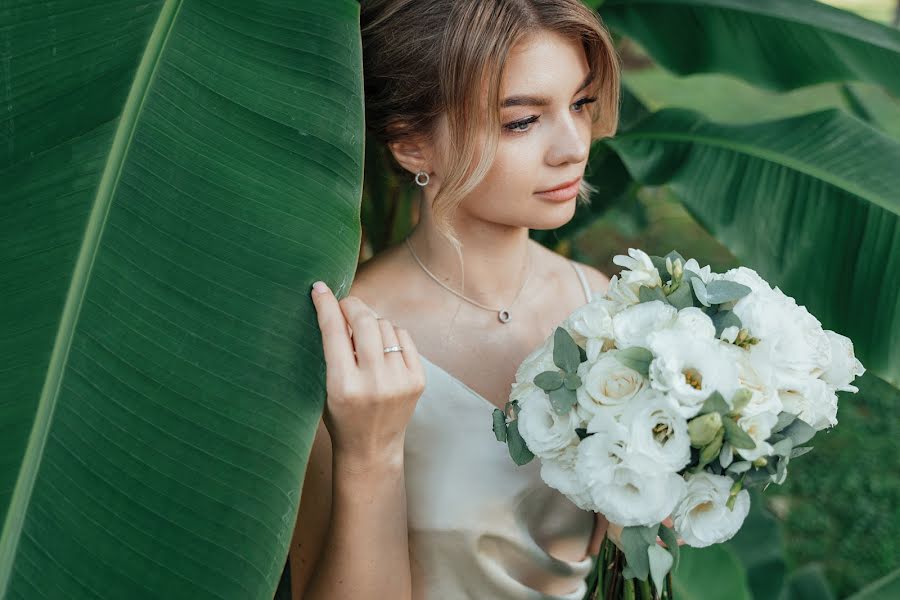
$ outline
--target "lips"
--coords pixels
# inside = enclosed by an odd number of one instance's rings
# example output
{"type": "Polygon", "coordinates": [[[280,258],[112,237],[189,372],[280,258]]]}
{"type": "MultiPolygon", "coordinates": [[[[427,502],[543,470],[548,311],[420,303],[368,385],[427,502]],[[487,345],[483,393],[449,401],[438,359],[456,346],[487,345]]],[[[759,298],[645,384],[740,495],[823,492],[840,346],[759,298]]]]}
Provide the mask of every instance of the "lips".
{"type": "Polygon", "coordinates": [[[543,190],[538,191],[537,193],[542,193],[569,188],[580,181],[581,177],[580,176],[574,179],[563,183],[551,188],[543,190]]]}

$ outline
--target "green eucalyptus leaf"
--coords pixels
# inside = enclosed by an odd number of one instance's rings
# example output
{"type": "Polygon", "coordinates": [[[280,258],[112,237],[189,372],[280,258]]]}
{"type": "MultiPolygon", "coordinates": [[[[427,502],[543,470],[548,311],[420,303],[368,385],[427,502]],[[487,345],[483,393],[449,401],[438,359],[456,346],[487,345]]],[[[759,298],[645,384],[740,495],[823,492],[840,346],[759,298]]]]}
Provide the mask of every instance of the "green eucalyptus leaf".
{"type": "Polygon", "coordinates": [[[559,415],[566,415],[572,408],[577,400],[575,392],[563,386],[548,393],[549,401],[555,412],[559,415]]]}
{"type": "Polygon", "coordinates": [[[691,292],[691,285],[683,280],[675,289],[668,294],[667,299],[668,303],[674,307],[680,310],[694,305],[694,298],[691,292]]]}
{"type": "Polygon", "coordinates": [[[793,447],[793,442],[791,438],[786,438],[781,440],[773,445],[773,450],[775,455],[782,456],[788,456],[791,454],[793,447]]]}
{"type": "Polygon", "coordinates": [[[635,346],[619,350],[613,351],[613,356],[620,362],[626,366],[640,373],[645,377],[649,377],[649,365],[653,358],[652,352],[648,349],[635,346]]]}
{"type": "Polygon", "coordinates": [[[649,562],[648,549],[651,545],[655,545],[656,532],[657,528],[649,528],[654,538],[650,541],[647,540],[647,527],[639,526],[624,527],[621,536],[622,547],[626,559],[626,563],[631,569],[636,579],[646,580],[649,575],[649,562]]]}
{"type": "Polygon", "coordinates": [[[733,447],[741,449],[752,449],[756,448],[756,443],[732,418],[727,416],[722,418],[725,431],[725,437],[733,447]]]}
{"type": "Polygon", "coordinates": [[[531,461],[535,456],[528,448],[518,429],[518,420],[512,420],[507,427],[507,441],[510,456],[517,465],[524,465],[531,461]]]}
{"type": "Polygon", "coordinates": [[[798,415],[792,413],[786,412],[781,412],[778,416],[776,424],[772,427],[772,433],[776,433],[780,432],[792,423],[797,419],[798,415]]]}
{"type": "Polygon", "coordinates": [[[707,300],[712,304],[722,304],[735,301],[749,294],[752,290],[747,286],[734,281],[724,280],[713,280],[706,286],[707,300]]]}
{"type": "Polygon", "coordinates": [[[655,256],[651,255],[650,259],[657,271],[660,277],[660,280],[664,283],[671,279],[671,275],[668,271],[666,266],[666,262],[664,257],[655,256]]]}
{"type": "Polygon", "coordinates": [[[715,334],[717,338],[721,337],[723,331],[730,326],[735,326],[739,329],[741,328],[742,324],[738,316],[732,310],[719,310],[711,319],[715,327],[716,332],[715,334]]]}
{"type": "Polygon", "coordinates": [[[575,391],[582,383],[581,378],[575,373],[568,373],[564,379],[564,384],[567,389],[571,391],[575,391]]]}
{"type": "Polygon", "coordinates": [[[800,447],[796,447],[791,450],[790,457],[792,459],[803,455],[813,450],[813,447],[809,446],[802,446],[800,447]]]}
{"type": "Polygon", "coordinates": [[[729,413],[731,410],[721,393],[717,391],[713,391],[707,398],[701,408],[700,414],[707,414],[713,412],[717,412],[723,416],[729,413]]]}
{"type": "Polygon", "coordinates": [[[563,374],[559,371],[545,371],[536,375],[533,379],[533,383],[540,388],[548,392],[557,389],[563,385],[563,374]]]}
{"type": "Polygon", "coordinates": [[[677,567],[680,555],[680,548],[677,542],[677,536],[674,530],[660,523],[657,534],[666,546],[673,559],[672,569],[678,568],[677,567]]]}
{"type": "Polygon", "coordinates": [[[579,355],[579,362],[584,362],[588,359],[587,358],[586,350],[580,346],[577,346],[578,351],[579,355]]]}
{"type": "Polygon", "coordinates": [[[493,412],[493,424],[492,428],[496,438],[500,442],[507,442],[507,429],[504,412],[497,408],[495,408],[493,412]]]}
{"type": "Polygon", "coordinates": [[[554,332],[553,351],[553,360],[555,365],[567,372],[575,372],[580,362],[580,355],[577,345],[569,333],[562,327],[558,326],[554,332]]]}
{"type": "Polygon", "coordinates": [[[798,418],[780,432],[793,440],[794,446],[799,446],[809,441],[816,433],[815,429],[803,420],[798,418]]]}
{"type": "Polygon", "coordinates": [[[663,264],[665,264],[665,259],[667,258],[674,264],[676,260],[680,260],[683,266],[687,262],[681,254],[675,250],[671,250],[663,259],[663,264]]]}
{"type": "Polygon", "coordinates": [[[668,304],[668,300],[666,295],[660,287],[656,287],[640,286],[639,291],[638,289],[639,302],[642,303],[658,300],[668,304]]]}

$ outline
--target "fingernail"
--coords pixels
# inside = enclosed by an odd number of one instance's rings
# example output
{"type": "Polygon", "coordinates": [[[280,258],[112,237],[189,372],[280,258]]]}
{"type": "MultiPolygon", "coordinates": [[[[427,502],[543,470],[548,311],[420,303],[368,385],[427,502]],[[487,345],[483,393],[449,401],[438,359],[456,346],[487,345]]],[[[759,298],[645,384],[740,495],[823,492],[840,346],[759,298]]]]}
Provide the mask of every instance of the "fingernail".
{"type": "Polygon", "coordinates": [[[318,293],[324,293],[329,290],[328,286],[322,281],[316,281],[313,285],[313,289],[318,293]]]}

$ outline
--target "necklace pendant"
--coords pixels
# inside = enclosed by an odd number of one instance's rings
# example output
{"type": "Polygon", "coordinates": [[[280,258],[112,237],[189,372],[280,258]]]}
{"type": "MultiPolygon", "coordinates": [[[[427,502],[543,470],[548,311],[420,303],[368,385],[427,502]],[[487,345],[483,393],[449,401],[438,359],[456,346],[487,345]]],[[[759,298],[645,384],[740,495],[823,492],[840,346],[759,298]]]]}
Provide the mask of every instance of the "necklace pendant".
{"type": "Polygon", "coordinates": [[[503,309],[498,312],[498,318],[500,322],[505,323],[509,322],[511,320],[511,316],[508,310],[504,309],[503,309]]]}

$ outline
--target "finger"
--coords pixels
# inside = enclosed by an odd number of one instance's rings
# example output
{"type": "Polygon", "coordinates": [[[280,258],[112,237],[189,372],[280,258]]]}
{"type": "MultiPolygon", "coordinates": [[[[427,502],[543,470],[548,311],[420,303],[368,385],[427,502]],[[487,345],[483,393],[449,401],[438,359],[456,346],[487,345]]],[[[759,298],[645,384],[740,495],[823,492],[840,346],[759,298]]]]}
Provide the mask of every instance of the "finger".
{"type": "Polygon", "coordinates": [[[345,318],[337,300],[327,285],[323,293],[311,289],[311,295],[317,315],[317,319],[321,334],[324,354],[327,365],[344,374],[350,367],[356,368],[356,362],[353,356],[353,349],[345,318]]]}
{"type": "Polygon", "coordinates": [[[406,329],[402,328],[395,328],[399,344],[403,347],[402,354],[406,365],[409,370],[424,378],[424,368],[420,360],[417,349],[410,335],[406,329]]]}
{"type": "MultiPolygon", "coordinates": [[[[390,321],[382,317],[377,317],[377,323],[378,323],[384,348],[398,345],[398,338],[393,325],[390,321]]],[[[402,352],[384,352],[383,348],[383,355],[386,365],[400,365],[404,364],[402,356],[402,352]]]]}
{"type": "Polygon", "coordinates": [[[362,368],[369,367],[377,368],[384,364],[382,340],[380,330],[375,317],[375,312],[363,301],[358,297],[350,295],[341,300],[339,304],[352,330],[352,340],[356,355],[357,364],[362,368]]]}

